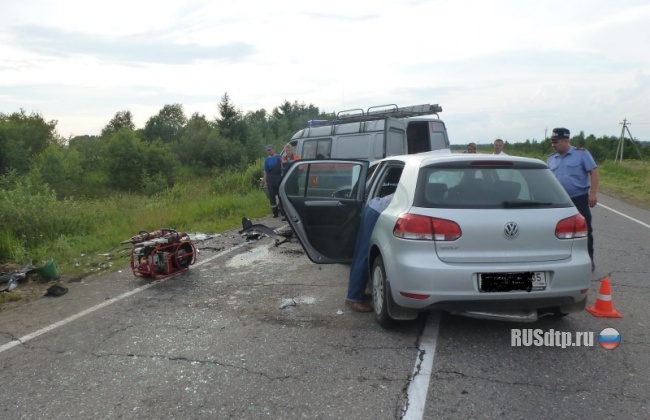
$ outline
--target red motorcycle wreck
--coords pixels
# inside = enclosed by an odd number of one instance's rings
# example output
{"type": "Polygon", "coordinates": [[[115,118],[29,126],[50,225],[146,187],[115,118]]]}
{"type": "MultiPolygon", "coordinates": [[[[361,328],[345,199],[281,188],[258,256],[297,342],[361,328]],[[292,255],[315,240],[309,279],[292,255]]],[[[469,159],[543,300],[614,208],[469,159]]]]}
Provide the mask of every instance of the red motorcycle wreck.
{"type": "Polygon", "coordinates": [[[159,280],[176,274],[186,270],[196,261],[196,248],[192,243],[188,234],[167,228],[163,228],[152,232],[141,231],[138,235],[120,243],[133,243],[130,266],[135,276],[159,280]]]}

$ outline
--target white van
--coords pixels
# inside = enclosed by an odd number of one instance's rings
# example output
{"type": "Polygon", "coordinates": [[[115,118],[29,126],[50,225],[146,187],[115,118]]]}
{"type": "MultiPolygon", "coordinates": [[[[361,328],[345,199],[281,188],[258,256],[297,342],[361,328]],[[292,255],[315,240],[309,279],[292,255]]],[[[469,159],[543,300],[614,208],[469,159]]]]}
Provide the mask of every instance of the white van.
{"type": "Polygon", "coordinates": [[[438,104],[409,106],[401,108],[394,104],[371,107],[367,110],[355,109],[338,112],[334,120],[310,120],[307,127],[295,133],[290,142],[294,147],[295,153],[303,159],[360,159],[372,162],[386,157],[445,149],[449,149],[449,141],[445,125],[437,114],[443,110],[438,104]]]}

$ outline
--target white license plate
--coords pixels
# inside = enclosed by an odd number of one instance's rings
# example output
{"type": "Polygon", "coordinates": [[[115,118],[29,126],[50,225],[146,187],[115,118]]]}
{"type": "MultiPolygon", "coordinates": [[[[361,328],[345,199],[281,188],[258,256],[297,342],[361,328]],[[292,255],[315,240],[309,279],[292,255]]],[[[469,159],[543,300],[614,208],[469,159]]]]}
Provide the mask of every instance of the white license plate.
{"type": "Polygon", "coordinates": [[[478,275],[479,287],[479,291],[491,293],[496,292],[525,291],[538,291],[546,289],[546,272],[523,272],[521,273],[481,273],[478,275]]]}
{"type": "Polygon", "coordinates": [[[545,290],[546,286],[546,276],[545,272],[534,272],[533,279],[533,289],[531,290],[545,290]]]}

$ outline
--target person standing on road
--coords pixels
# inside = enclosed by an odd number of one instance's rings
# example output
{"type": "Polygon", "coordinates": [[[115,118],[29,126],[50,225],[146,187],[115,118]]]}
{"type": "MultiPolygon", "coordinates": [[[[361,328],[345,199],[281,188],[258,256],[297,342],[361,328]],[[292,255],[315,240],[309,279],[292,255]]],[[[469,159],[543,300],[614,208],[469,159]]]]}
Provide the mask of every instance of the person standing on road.
{"type": "Polygon", "coordinates": [[[592,220],[591,209],[597,204],[597,194],[599,183],[599,174],[597,166],[590,152],[585,149],[575,147],[570,145],[570,131],[565,128],[554,128],[550,140],[555,153],[550,154],[546,163],[565,189],[579,212],[586,220],[588,228],[588,247],[589,255],[592,261],[592,271],[595,271],[592,220]]]}
{"type": "Polygon", "coordinates": [[[267,156],[264,162],[264,189],[267,191],[274,219],[279,216],[279,210],[277,202],[277,198],[279,187],[281,180],[281,160],[280,155],[276,154],[273,145],[269,143],[266,147],[267,156]]]}
{"type": "Polygon", "coordinates": [[[360,226],[356,241],[353,259],[350,270],[348,291],[345,304],[353,310],[359,312],[371,312],[373,309],[370,303],[370,299],[365,293],[366,288],[369,278],[368,257],[370,238],[380,215],[388,206],[394,194],[391,194],[383,197],[376,197],[371,200],[366,207],[362,215],[360,226]]]}
{"type": "Polygon", "coordinates": [[[289,142],[284,147],[284,155],[281,159],[281,175],[284,176],[288,169],[295,161],[300,160],[300,157],[294,154],[292,146],[289,142]]]}
{"type": "Polygon", "coordinates": [[[474,142],[470,142],[467,146],[466,151],[466,153],[475,154],[476,154],[477,150],[477,147],[475,143],[474,142]]]}
{"type": "MultiPolygon", "coordinates": [[[[292,146],[289,142],[284,147],[284,154],[281,158],[280,164],[281,168],[281,177],[283,178],[291,166],[295,161],[300,160],[300,157],[294,154],[292,146]]],[[[298,181],[298,173],[295,173],[287,182],[286,190],[287,194],[292,195],[297,194],[299,190],[298,181]]],[[[278,204],[280,207],[280,211],[283,215],[282,221],[286,221],[286,215],[284,211],[281,206],[281,203],[278,199],[278,204]]]]}
{"type": "Polygon", "coordinates": [[[503,150],[504,146],[504,142],[502,139],[498,138],[494,140],[493,145],[493,154],[496,155],[502,155],[506,156],[507,155],[503,150]]]}
{"type": "MultiPolygon", "coordinates": [[[[292,146],[289,142],[284,147],[284,155],[281,159],[281,174],[283,178],[291,166],[294,162],[300,160],[300,157],[294,154],[292,146]]],[[[298,180],[299,173],[295,172],[287,181],[287,186],[286,188],[287,194],[292,195],[298,194],[299,189],[298,180]]]]}

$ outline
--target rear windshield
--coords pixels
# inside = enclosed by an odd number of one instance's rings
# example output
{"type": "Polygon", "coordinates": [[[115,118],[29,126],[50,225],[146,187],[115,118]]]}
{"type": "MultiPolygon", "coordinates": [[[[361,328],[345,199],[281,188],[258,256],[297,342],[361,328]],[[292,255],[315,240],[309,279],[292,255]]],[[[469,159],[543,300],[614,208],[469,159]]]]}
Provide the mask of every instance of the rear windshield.
{"type": "Polygon", "coordinates": [[[466,163],[455,166],[451,165],[424,167],[420,169],[414,203],[416,207],[435,208],[530,208],[569,207],[573,205],[568,195],[549,169],[542,165],[530,164],[506,166],[491,166],[487,164],[476,166],[466,163]]]}

